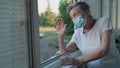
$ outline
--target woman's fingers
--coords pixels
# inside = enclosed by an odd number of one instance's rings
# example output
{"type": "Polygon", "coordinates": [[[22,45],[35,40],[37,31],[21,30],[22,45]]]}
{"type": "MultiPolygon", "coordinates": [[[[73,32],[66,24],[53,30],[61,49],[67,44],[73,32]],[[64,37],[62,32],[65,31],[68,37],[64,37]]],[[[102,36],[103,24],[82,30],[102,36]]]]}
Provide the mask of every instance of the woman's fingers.
{"type": "Polygon", "coordinates": [[[56,27],[57,26],[59,26],[59,28],[63,28],[67,26],[64,24],[64,20],[62,18],[58,18],[57,21],[56,27]]]}
{"type": "Polygon", "coordinates": [[[59,59],[61,60],[63,65],[78,65],[82,64],[79,60],[71,57],[64,56],[59,59]]]}
{"type": "Polygon", "coordinates": [[[56,22],[57,22],[56,25],[56,30],[58,35],[64,35],[65,30],[66,26],[66,24],[64,24],[64,22],[62,18],[58,18],[56,22]]]}
{"type": "Polygon", "coordinates": [[[64,25],[64,22],[62,18],[60,18],[61,24],[62,25],[64,25]]]}
{"type": "Polygon", "coordinates": [[[64,22],[62,18],[58,18],[58,21],[59,25],[64,25],[64,22]]]}
{"type": "Polygon", "coordinates": [[[59,29],[60,25],[60,19],[58,17],[56,25],[57,29],[59,29]]]}
{"type": "Polygon", "coordinates": [[[65,23],[64,28],[66,28],[67,24],[66,25],[65,23]]]}
{"type": "Polygon", "coordinates": [[[59,59],[61,60],[63,65],[71,65],[71,63],[72,63],[70,58],[66,56],[64,56],[59,59]]]}
{"type": "Polygon", "coordinates": [[[59,27],[60,23],[60,19],[57,19],[57,24],[59,27]]]}

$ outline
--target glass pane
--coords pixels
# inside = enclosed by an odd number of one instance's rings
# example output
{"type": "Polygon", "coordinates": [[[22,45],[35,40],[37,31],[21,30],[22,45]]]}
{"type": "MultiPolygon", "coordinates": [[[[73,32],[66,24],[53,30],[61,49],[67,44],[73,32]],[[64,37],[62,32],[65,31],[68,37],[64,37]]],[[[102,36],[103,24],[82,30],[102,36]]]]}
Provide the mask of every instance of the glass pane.
{"type": "MultiPolygon", "coordinates": [[[[52,7],[51,5],[57,3],[57,2],[54,1],[54,2],[51,3],[53,4],[49,3],[54,0],[44,0],[46,2],[44,3],[43,4],[43,0],[39,0],[38,0],[39,16],[39,21],[40,25],[39,29],[40,41],[41,58],[40,56],[41,60],[41,62],[48,60],[50,58],[54,57],[56,52],[58,51],[58,39],[55,27],[56,23],[56,21],[55,21],[57,17],[61,17],[64,18],[66,24],[67,21],[67,25],[69,23],[70,25],[71,21],[69,20],[68,22],[67,17],[68,19],[67,15],[64,14],[67,14],[65,10],[66,10],[66,3],[70,3],[70,0],[64,1],[66,0],[60,0],[59,5],[59,11],[61,12],[57,13],[52,11],[55,9],[51,9],[52,7]],[[45,8],[44,12],[43,9],[42,11],[43,5],[47,7],[45,8]],[[64,9],[63,7],[64,5],[64,9]],[[46,3],[48,4],[45,4],[46,3]],[[63,14],[65,15],[62,15],[63,14]]],[[[110,3],[111,0],[102,0],[102,12],[101,11],[100,6],[100,4],[97,9],[96,9],[96,6],[92,7],[95,9],[92,9],[97,13],[94,13],[95,15],[99,17],[100,15],[100,13],[102,13],[102,15],[103,16],[108,16],[110,19],[110,15],[111,16],[114,28],[116,27],[116,14],[117,16],[116,11],[117,13],[116,8],[116,3],[118,2],[114,1],[110,3]],[[98,9],[100,9],[100,11],[98,10],[98,9]],[[96,12],[95,10],[96,10],[97,10],[96,12]]],[[[93,3],[95,4],[99,4],[97,3],[101,4],[100,1],[100,0],[99,1],[91,0],[93,1],[85,0],[86,1],[90,4],[94,5],[93,4],[93,3]],[[94,1],[96,2],[91,2],[94,1]]],[[[69,37],[65,38],[67,40],[64,40],[64,43],[68,43],[69,39],[70,37],[71,39],[71,34],[69,37]]],[[[68,29],[67,33],[70,33],[71,30],[68,28],[66,29],[68,29]]],[[[72,31],[71,33],[73,33],[72,31]]],[[[68,34],[67,35],[68,37],[68,34]]]]}
{"type": "Polygon", "coordinates": [[[62,17],[63,18],[65,23],[69,23],[70,25],[66,25],[69,26],[70,26],[70,28],[66,28],[69,30],[65,33],[67,34],[63,37],[65,38],[64,42],[65,46],[68,42],[68,41],[71,37],[71,35],[69,36],[67,35],[68,31],[70,35],[71,34],[73,33],[73,27],[71,31],[71,25],[74,23],[71,24],[70,23],[71,23],[70,17],[69,16],[66,10],[68,5],[73,2],[71,1],[73,0],[38,0],[38,7],[39,17],[39,21],[40,25],[39,25],[40,27],[39,28],[40,44],[40,48],[41,52],[40,50],[41,56],[40,54],[41,58],[41,62],[48,60],[50,58],[51,58],[55,57],[58,50],[58,39],[56,31],[56,20],[58,17],[62,17]]]}

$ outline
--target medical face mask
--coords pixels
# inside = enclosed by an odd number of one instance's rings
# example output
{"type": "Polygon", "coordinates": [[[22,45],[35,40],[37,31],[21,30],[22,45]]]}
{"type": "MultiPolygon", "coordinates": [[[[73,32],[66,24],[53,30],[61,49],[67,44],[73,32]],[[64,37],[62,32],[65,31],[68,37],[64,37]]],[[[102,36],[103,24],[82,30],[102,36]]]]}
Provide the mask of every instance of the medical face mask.
{"type": "Polygon", "coordinates": [[[84,26],[85,26],[86,22],[86,19],[81,16],[78,17],[74,19],[73,20],[74,26],[74,30],[78,29],[76,28],[80,28],[84,26]]]}

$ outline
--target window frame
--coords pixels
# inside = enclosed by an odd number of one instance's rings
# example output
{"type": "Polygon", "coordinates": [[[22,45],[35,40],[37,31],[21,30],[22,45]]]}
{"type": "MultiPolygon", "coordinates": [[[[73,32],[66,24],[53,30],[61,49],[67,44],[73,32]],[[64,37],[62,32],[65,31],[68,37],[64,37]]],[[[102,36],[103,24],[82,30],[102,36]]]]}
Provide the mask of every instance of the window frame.
{"type": "Polygon", "coordinates": [[[28,50],[29,48],[29,59],[30,63],[29,61],[30,64],[30,68],[41,68],[40,61],[40,51],[39,36],[39,25],[38,21],[39,23],[38,18],[38,9],[37,0],[27,0],[27,9],[28,15],[27,13],[28,17],[28,21],[27,25],[28,31],[28,41],[29,45],[28,43],[29,47],[28,50]]]}
{"type": "MultiPolygon", "coordinates": [[[[70,65],[66,66],[61,66],[61,61],[58,59],[62,56],[68,56],[76,58],[80,58],[79,59],[85,56],[83,55],[82,55],[81,51],[77,49],[78,50],[72,51],[70,51],[57,56],[53,58],[51,58],[41,63],[41,66],[44,68],[55,68],[62,67],[67,68],[65,67],[70,68],[72,67],[75,68],[79,66],[70,65]]],[[[80,66],[84,67],[83,68],[85,67],[85,64],[84,64],[80,66]]]]}

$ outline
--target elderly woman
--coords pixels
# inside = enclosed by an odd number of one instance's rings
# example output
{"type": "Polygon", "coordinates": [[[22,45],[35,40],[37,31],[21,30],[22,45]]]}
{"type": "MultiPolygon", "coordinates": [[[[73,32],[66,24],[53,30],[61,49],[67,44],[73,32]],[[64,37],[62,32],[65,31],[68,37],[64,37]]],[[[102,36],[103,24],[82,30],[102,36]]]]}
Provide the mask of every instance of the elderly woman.
{"type": "Polygon", "coordinates": [[[112,38],[112,27],[111,22],[108,17],[104,17],[97,19],[95,19],[91,16],[89,6],[87,3],[83,2],[78,2],[68,7],[68,12],[74,24],[74,27],[75,31],[70,41],[67,45],[68,46],[64,47],[64,42],[63,44],[65,30],[66,28],[66,24],[64,24],[64,22],[62,18],[57,19],[57,25],[56,27],[58,35],[59,45],[59,51],[60,53],[64,53],[68,51],[72,51],[76,49],[78,47],[84,56],[83,58],[79,59],[74,58],[66,56],[64,56],[60,58],[64,65],[80,65],[84,63],[87,63],[88,68],[120,68],[119,63],[120,65],[120,56],[118,51],[116,47],[114,42],[114,38],[112,38]]]}

